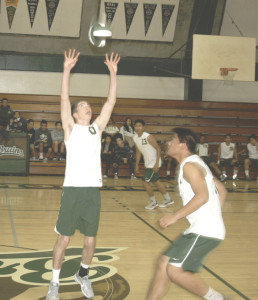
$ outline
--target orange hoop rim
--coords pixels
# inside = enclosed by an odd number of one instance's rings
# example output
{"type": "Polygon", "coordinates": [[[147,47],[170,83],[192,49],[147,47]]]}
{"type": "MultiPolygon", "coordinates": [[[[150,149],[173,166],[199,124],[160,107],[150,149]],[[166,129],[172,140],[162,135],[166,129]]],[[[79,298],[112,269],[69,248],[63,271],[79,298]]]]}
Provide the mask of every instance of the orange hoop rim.
{"type": "Polygon", "coordinates": [[[228,76],[228,72],[234,72],[238,70],[238,68],[220,68],[220,72],[221,76],[228,76]]]}

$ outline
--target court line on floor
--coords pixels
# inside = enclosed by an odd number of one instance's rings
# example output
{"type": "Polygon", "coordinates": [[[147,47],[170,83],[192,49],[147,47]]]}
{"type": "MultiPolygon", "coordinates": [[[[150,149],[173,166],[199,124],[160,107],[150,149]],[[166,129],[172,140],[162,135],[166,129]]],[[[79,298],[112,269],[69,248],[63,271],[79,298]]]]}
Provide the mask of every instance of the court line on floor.
{"type": "MultiPolygon", "coordinates": [[[[115,198],[111,198],[113,199],[120,205],[123,207],[144,223],[154,231],[159,234],[162,238],[166,239],[168,242],[173,243],[173,241],[171,240],[166,236],[150,224],[136,213],[129,208],[124,204],[120,202],[119,201],[119,200],[115,198]]],[[[225,280],[209,268],[204,265],[203,264],[203,268],[212,275],[237,294],[241,297],[246,300],[251,300],[248,297],[238,290],[225,280]]]]}
{"type": "Polygon", "coordinates": [[[17,248],[18,246],[18,241],[16,232],[13,218],[11,206],[9,199],[8,194],[6,189],[4,189],[5,199],[6,197],[6,203],[7,205],[9,218],[11,226],[13,241],[14,239],[14,244],[17,248]]]}

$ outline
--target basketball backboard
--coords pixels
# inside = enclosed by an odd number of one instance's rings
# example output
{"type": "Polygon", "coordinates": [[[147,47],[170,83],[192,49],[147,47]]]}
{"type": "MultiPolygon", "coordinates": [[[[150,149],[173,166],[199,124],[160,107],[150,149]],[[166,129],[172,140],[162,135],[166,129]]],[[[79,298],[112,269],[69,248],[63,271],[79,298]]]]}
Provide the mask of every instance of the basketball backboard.
{"type": "Polygon", "coordinates": [[[233,70],[231,76],[230,80],[241,81],[254,81],[255,79],[256,44],[256,39],[254,38],[225,36],[203,35],[194,35],[193,40],[192,74],[192,79],[195,79],[226,80],[222,75],[221,68],[228,68],[233,70]]]}

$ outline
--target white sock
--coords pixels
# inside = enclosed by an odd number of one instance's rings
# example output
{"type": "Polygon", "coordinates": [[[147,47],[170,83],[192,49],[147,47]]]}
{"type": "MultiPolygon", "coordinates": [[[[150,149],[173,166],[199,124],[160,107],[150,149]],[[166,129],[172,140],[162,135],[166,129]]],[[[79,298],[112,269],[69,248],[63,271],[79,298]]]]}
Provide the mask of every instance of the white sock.
{"type": "Polygon", "coordinates": [[[169,194],[167,193],[163,195],[164,199],[168,201],[172,199],[171,198],[169,194]]]}
{"type": "Polygon", "coordinates": [[[170,171],[167,171],[167,175],[170,175],[170,171]]]}
{"type": "Polygon", "coordinates": [[[239,171],[234,169],[233,173],[235,176],[238,172],[239,171]]]}
{"type": "Polygon", "coordinates": [[[53,269],[52,272],[52,280],[51,281],[59,284],[59,281],[60,269],[56,270],[57,269],[53,269]]]}
{"type": "Polygon", "coordinates": [[[150,199],[151,202],[156,202],[155,196],[151,196],[150,199]]]}
{"type": "Polygon", "coordinates": [[[248,176],[249,176],[249,170],[245,170],[245,175],[248,176]]]}
{"type": "Polygon", "coordinates": [[[89,267],[89,265],[86,265],[82,263],[80,264],[84,269],[88,269],[89,267]]]}
{"type": "Polygon", "coordinates": [[[223,300],[223,295],[222,295],[216,291],[214,290],[210,287],[206,295],[202,297],[204,298],[202,299],[211,300],[223,300]]]}

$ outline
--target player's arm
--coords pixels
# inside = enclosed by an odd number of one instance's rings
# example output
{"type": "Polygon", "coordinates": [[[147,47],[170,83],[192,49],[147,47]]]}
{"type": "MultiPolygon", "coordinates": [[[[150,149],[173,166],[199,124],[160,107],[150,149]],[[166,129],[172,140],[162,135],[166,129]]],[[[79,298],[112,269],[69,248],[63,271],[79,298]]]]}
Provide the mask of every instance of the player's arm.
{"type": "Polygon", "coordinates": [[[179,220],[187,216],[197,210],[208,201],[209,197],[207,185],[205,179],[205,175],[206,171],[200,166],[194,163],[186,163],[183,168],[183,176],[186,181],[190,184],[192,189],[194,193],[194,197],[182,208],[173,214],[167,215],[160,219],[160,226],[165,228],[175,223],[179,220]]]}
{"type": "Polygon", "coordinates": [[[104,130],[111,116],[111,114],[116,102],[117,79],[117,66],[120,60],[120,57],[117,53],[115,56],[113,52],[111,52],[110,59],[106,53],[106,59],[104,63],[106,64],[109,70],[110,74],[110,83],[108,97],[104,105],[103,106],[99,116],[96,118],[95,122],[97,125],[100,131],[101,134],[103,130],[104,130]]]}
{"type": "Polygon", "coordinates": [[[214,176],[214,180],[219,194],[221,207],[223,206],[226,199],[227,193],[227,191],[224,185],[225,184],[223,184],[215,177],[214,176]]]}
{"type": "Polygon", "coordinates": [[[62,80],[61,91],[61,118],[65,136],[66,141],[69,137],[70,133],[74,124],[74,122],[73,118],[71,114],[71,105],[69,97],[69,89],[70,77],[70,73],[72,69],[76,64],[80,53],[78,52],[74,49],[68,49],[70,50],[64,52],[63,74],[62,80]]]}
{"type": "Polygon", "coordinates": [[[217,162],[219,165],[221,154],[221,143],[218,148],[218,151],[217,162]]]}
{"type": "Polygon", "coordinates": [[[136,152],[135,159],[135,173],[139,173],[139,165],[142,153],[141,155],[141,153],[138,147],[135,145],[136,152]]]}
{"type": "Polygon", "coordinates": [[[237,148],[235,144],[234,151],[234,156],[235,160],[238,160],[238,157],[237,148]]]}
{"type": "Polygon", "coordinates": [[[150,145],[154,147],[156,150],[157,155],[156,160],[156,162],[153,168],[154,171],[157,172],[159,168],[159,162],[161,154],[161,151],[159,146],[155,139],[152,135],[149,135],[147,138],[148,141],[150,145]]]}

